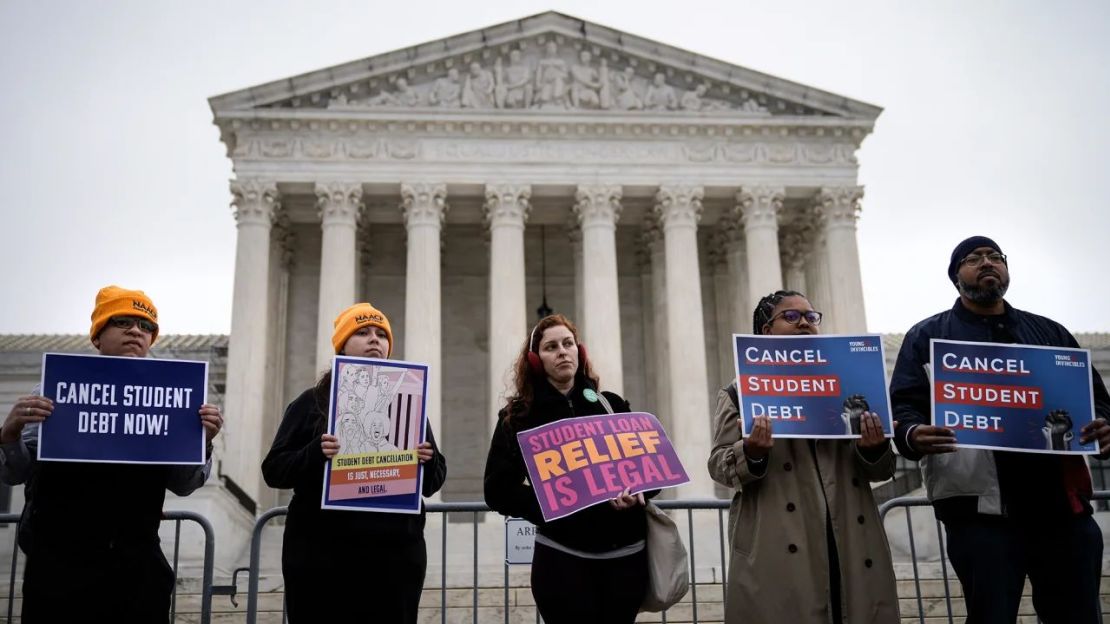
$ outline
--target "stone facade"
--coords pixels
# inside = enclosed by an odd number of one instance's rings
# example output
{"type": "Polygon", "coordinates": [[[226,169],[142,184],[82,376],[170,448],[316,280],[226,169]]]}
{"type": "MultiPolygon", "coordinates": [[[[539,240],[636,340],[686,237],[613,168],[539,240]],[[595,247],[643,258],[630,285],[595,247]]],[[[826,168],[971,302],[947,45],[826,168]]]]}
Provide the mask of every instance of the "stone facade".
{"type": "MultiPolygon", "coordinates": [[[[830,312],[834,332],[865,329],[855,227],[861,198],[855,153],[881,109],[555,13],[545,14],[211,98],[210,104],[236,174],[231,186],[239,234],[233,318],[228,358],[228,429],[228,478],[264,508],[281,499],[261,483],[257,462],[268,446],[283,405],[314,380],[330,363],[330,320],[353,301],[368,300],[391,317],[396,357],[430,364],[429,418],[452,465],[444,500],[478,499],[488,431],[507,389],[508,373],[543,300],[578,323],[604,387],[627,395],[634,405],[661,415],[686,463],[699,466],[708,443],[712,393],[730,376],[731,360],[723,335],[746,330],[754,298],[785,285],[784,277],[812,286],[818,306],[830,312]]],[[[708,477],[695,469],[688,496],[713,494],[708,477]]]]}

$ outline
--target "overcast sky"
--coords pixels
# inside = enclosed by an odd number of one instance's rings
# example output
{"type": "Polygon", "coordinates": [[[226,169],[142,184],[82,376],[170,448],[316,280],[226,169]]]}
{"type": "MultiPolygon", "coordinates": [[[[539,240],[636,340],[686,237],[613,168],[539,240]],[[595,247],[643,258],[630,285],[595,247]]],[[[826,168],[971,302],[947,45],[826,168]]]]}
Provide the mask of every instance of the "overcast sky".
{"type": "Polygon", "coordinates": [[[860,153],[860,182],[867,187],[858,234],[869,330],[900,333],[922,318],[949,306],[956,295],[944,272],[952,246],[969,234],[994,236],[1011,259],[1010,303],[1058,320],[1074,331],[1110,331],[1110,299],[1105,271],[1110,265],[1110,37],[1110,1],[1013,2],[696,2],[440,2],[60,2],[0,0],[0,208],[5,235],[0,250],[0,333],[86,332],[95,291],[108,282],[147,290],[159,307],[163,330],[170,333],[227,333],[230,325],[235,239],[227,181],[233,175],[207,105],[207,97],[553,9],[701,54],[882,106],[885,110],[860,153]]]}

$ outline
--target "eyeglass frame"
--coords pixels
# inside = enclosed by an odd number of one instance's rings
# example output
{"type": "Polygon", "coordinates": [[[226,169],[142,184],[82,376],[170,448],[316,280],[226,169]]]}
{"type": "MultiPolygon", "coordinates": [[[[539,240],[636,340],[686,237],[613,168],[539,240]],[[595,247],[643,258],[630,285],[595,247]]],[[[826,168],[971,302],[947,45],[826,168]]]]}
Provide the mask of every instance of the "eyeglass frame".
{"type": "Polygon", "coordinates": [[[808,315],[816,315],[816,322],[806,319],[807,324],[815,327],[819,326],[823,320],[823,313],[818,311],[812,310],[787,309],[779,312],[774,315],[767,321],[767,325],[772,325],[775,320],[781,316],[786,323],[793,325],[797,325],[808,315]],[[799,314],[798,319],[792,322],[785,317],[785,313],[794,312],[799,314]]]}
{"type": "Polygon", "coordinates": [[[978,253],[971,253],[961,259],[958,266],[962,266],[966,264],[972,268],[981,266],[984,260],[989,260],[994,264],[1000,264],[1008,266],[1007,258],[1006,254],[995,251],[986,254],[978,253]],[[997,259],[993,258],[992,256],[997,257],[997,259]]]}
{"type": "Polygon", "coordinates": [[[145,318],[132,316],[113,316],[108,319],[107,324],[111,326],[125,331],[137,326],[141,332],[153,335],[159,329],[157,324],[145,318]]]}

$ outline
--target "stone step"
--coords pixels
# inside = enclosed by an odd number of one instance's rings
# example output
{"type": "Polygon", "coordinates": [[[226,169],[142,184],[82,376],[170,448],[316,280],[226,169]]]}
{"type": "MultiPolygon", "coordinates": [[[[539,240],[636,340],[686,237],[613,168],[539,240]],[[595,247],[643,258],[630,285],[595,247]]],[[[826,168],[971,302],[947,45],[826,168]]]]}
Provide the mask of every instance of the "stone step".
{"type": "MultiPolygon", "coordinates": [[[[505,591],[503,587],[480,587],[476,592],[470,588],[449,588],[444,592],[436,586],[426,587],[422,596],[420,618],[421,624],[436,624],[442,621],[442,608],[446,603],[446,620],[449,624],[496,623],[505,622],[505,591]],[[475,596],[477,600],[477,617],[475,621],[475,596]]],[[[918,581],[922,594],[920,601],[915,596],[915,582],[911,579],[899,579],[898,584],[902,622],[920,622],[918,615],[923,612],[925,622],[935,624],[948,622],[948,601],[944,600],[944,579],[929,578],[918,581]]],[[[697,588],[698,622],[704,624],[723,621],[723,586],[719,583],[698,583],[697,588]]],[[[265,588],[258,596],[258,622],[280,624],[283,601],[280,579],[270,578],[259,584],[265,588]]],[[[201,599],[199,584],[191,579],[181,579],[176,602],[176,622],[187,623],[198,622],[201,599]]],[[[516,586],[509,589],[508,596],[509,622],[513,624],[534,624],[537,620],[534,600],[528,587],[516,586]]],[[[247,597],[244,592],[236,596],[238,606],[233,605],[227,595],[212,596],[212,623],[241,623],[245,621],[247,597]]],[[[693,590],[665,614],[669,623],[693,623],[693,590]]],[[[962,618],[965,614],[961,588],[953,575],[949,581],[952,617],[962,618]]],[[[1027,583],[1019,611],[1019,622],[1036,622],[1027,583]]],[[[1110,614],[1110,577],[1102,583],[1101,605],[1104,612],[1110,614]]],[[[661,614],[640,614],[636,622],[661,622],[661,614]]],[[[0,620],[6,620],[8,601],[4,597],[0,602],[0,620]]],[[[18,616],[21,603],[18,584],[13,612],[18,616]]]]}

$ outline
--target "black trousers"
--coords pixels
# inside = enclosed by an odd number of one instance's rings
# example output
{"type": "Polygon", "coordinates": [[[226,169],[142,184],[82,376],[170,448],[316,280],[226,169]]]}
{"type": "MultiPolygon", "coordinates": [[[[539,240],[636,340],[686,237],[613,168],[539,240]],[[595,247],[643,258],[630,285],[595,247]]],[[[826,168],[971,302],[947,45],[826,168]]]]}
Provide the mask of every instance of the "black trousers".
{"type": "Polygon", "coordinates": [[[127,624],[164,624],[168,622],[170,603],[174,585],[173,573],[158,543],[131,544],[96,550],[81,549],[70,540],[69,547],[53,546],[49,540],[39,538],[26,561],[23,586],[22,622],[26,624],[56,624],[60,622],[114,623],[127,624]]]}
{"type": "Polygon", "coordinates": [[[291,537],[287,525],[282,554],[282,569],[285,585],[286,610],[290,624],[307,624],[345,621],[354,614],[358,621],[386,624],[415,624],[427,566],[426,544],[422,535],[404,538],[382,538],[370,541],[354,540],[354,544],[344,542],[344,535],[315,536],[310,541],[291,537]]]}
{"type": "Polygon", "coordinates": [[[532,593],[545,624],[632,624],[646,593],[648,579],[647,550],[616,559],[583,559],[537,543],[534,552],[531,574],[532,593]]]}
{"type": "Polygon", "coordinates": [[[1103,546],[1101,531],[1091,516],[1085,515],[1051,520],[1019,522],[1009,518],[981,516],[965,519],[945,521],[948,555],[963,587],[968,615],[966,624],[1011,624],[1015,623],[1026,576],[1030,579],[1034,609],[1044,624],[1095,624],[1099,622],[1098,606],[1103,546]]]}

